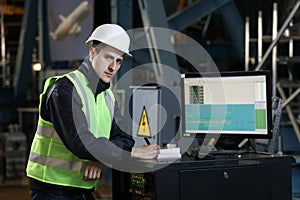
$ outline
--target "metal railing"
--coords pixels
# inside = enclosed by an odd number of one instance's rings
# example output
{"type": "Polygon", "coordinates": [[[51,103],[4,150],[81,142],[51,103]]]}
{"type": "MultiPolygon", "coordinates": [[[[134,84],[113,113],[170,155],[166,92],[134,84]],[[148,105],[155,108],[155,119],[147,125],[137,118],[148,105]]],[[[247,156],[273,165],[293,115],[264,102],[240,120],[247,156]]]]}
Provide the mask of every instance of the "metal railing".
{"type": "MultiPolygon", "coordinates": [[[[293,8],[285,20],[278,32],[277,33],[278,19],[278,12],[276,1],[273,5],[273,23],[272,34],[271,39],[272,37],[271,43],[267,49],[263,57],[262,56],[262,52],[263,44],[264,40],[270,41],[269,36],[268,39],[263,36],[262,17],[262,13],[263,12],[259,11],[258,16],[258,36],[257,40],[250,39],[250,26],[249,17],[246,18],[245,27],[245,70],[248,71],[249,69],[249,64],[251,61],[250,57],[249,44],[254,41],[257,42],[258,51],[258,63],[254,70],[257,71],[262,69],[266,61],[271,53],[272,51],[272,93],[273,97],[277,97],[276,93],[277,89],[279,93],[284,102],[282,108],[285,108],[289,117],[297,137],[300,143],[300,130],[296,119],[290,105],[291,101],[300,93],[300,89],[298,89],[292,93],[287,97],[280,83],[278,83],[277,70],[277,64],[278,60],[277,51],[277,46],[284,33],[287,29],[289,25],[292,25],[292,20],[298,10],[300,6],[300,0],[298,0],[295,4],[293,8]]],[[[284,41],[289,43],[289,58],[293,57],[293,36],[284,41]]]]}

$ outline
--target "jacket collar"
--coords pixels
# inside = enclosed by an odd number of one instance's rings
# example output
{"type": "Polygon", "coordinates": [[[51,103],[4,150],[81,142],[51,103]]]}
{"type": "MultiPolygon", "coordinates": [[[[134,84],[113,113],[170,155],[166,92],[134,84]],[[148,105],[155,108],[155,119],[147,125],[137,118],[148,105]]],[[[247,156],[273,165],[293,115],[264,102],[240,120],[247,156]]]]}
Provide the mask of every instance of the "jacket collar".
{"type": "Polygon", "coordinates": [[[78,69],[78,70],[85,75],[88,80],[89,84],[88,84],[89,86],[92,90],[95,95],[95,96],[100,93],[104,91],[110,87],[110,83],[106,83],[104,82],[100,79],[99,78],[93,68],[89,60],[89,56],[87,56],[84,60],[81,65],[78,69]]]}

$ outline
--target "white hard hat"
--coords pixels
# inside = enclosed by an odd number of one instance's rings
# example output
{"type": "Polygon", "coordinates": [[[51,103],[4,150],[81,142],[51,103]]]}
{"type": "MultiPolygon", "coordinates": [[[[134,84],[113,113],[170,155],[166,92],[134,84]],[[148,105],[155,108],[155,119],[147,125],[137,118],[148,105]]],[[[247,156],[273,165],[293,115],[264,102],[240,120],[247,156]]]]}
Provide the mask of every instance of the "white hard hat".
{"type": "Polygon", "coordinates": [[[124,29],[120,26],[115,24],[104,24],[99,26],[93,31],[91,35],[85,43],[91,46],[93,43],[93,41],[97,41],[102,42],[119,50],[125,53],[130,56],[133,56],[129,53],[130,39],[128,35],[124,29]]]}

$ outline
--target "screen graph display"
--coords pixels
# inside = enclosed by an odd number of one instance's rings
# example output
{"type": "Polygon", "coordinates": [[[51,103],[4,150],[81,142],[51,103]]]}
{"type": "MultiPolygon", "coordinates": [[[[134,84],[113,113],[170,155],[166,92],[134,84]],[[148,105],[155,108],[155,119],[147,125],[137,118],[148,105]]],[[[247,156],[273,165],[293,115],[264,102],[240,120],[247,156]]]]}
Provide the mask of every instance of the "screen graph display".
{"type": "Polygon", "coordinates": [[[270,80],[268,71],[260,71],[258,72],[230,72],[218,74],[182,74],[182,79],[183,115],[183,132],[184,136],[191,136],[207,134],[216,134],[236,136],[245,136],[251,138],[267,138],[271,137],[271,107],[270,80]]]}

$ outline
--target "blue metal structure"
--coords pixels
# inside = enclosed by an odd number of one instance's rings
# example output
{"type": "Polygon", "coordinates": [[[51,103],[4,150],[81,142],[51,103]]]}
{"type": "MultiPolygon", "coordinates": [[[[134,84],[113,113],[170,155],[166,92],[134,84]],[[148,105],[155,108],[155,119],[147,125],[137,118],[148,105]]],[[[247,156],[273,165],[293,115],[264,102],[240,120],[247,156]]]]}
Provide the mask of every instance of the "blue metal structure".
{"type": "Polygon", "coordinates": [[[17,104],[20,105],[24,104],[27,94],[28,90],[30,87],[30,82],[32,78],[32,55],[36,42],[36,37],[38,30],[38,22],[40,22],[39,33],[39,51],[40,49],[39,55],[41,59],[39,61],[46,67],[50,62],[49,49],[48,32],[47,15],[44,13],[47,11],[46,6],[47,0],[26,0],[25,3],[25,8],[18,47],[18,51],[16,61],[16,68],[14,76],[14,84],[13,82],[14,90],[14,94],[17,104]]]}
{"type": "Polygon", "coordinates": [[[24,14],[19,42],[16,64],[16,68],[14,80],[15,99],[19,101],[20,105],[26,98],[27,93],[32,75],[32,52],[34,47],[37,28],[38,6],[38,0],[29,0],[25,2],[25,10],[24,14]]]}
{"type": "Polygon", "coordinates": [[[180,31],[186,28],[193,23],[202,18],[212,13],[217,12],[221,14],[223,21],[219,23],[225,26],[227,31],[233,45],[238,58],[242,61],[244,60],[244,53],[243,55],[244,47],[244,23],[235,4],[233,0],[203,0],[195,3],[191,6],[187,8],[180,12],[176,13],[168,18],[169,28],[180,31]]]}

